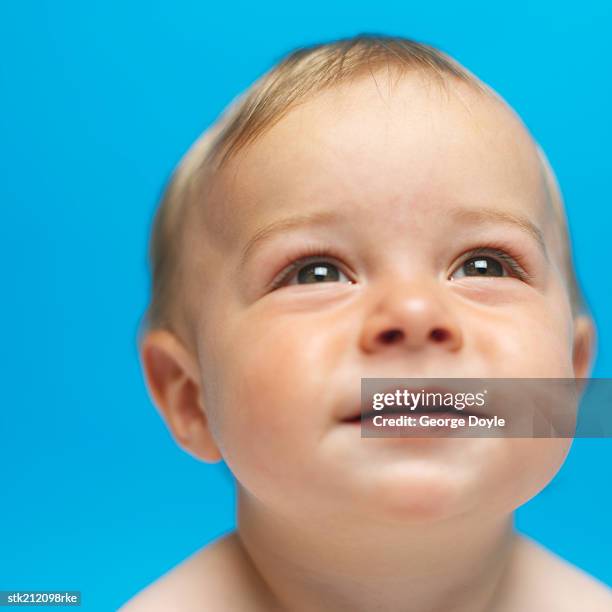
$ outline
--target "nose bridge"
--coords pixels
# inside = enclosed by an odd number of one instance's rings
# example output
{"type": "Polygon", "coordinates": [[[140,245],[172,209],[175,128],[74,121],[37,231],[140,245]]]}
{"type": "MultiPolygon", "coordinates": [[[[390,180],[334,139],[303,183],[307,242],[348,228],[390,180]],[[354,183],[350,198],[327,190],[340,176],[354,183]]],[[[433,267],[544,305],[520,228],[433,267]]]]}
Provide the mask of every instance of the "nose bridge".
{"type": "Polygon", "coordinates": [[[446,292],[439,280],[427,277],[406,279],[397,278],[393,281],[372,289],[375,293],[373,305],[366,314],[362,336],[362,348],[367,352],[376,352],[392,345],[398,345],[408,349],[418,349],[436,345],[451,350],[458,350],[463,345],[463,334],[457,316],[448,300],[446,292]]]}

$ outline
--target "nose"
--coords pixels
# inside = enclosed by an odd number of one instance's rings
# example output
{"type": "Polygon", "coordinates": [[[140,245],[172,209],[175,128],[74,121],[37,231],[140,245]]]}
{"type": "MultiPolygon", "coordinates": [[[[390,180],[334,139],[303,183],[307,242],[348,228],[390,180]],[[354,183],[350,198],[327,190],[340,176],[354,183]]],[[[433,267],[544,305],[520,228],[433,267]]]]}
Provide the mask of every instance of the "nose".
{"type": "Polygon", "coordinates": [[[440,288],[424,282],[425,283],[397,283],[380,297],[365,320],[360,340],[362,350],[367,353],[374,353],[394,346],[405,349],[414,350],[436,347],[450,351],[458,351],[463,345],[463,335],[456,316],[443,301],[440,288]]]}

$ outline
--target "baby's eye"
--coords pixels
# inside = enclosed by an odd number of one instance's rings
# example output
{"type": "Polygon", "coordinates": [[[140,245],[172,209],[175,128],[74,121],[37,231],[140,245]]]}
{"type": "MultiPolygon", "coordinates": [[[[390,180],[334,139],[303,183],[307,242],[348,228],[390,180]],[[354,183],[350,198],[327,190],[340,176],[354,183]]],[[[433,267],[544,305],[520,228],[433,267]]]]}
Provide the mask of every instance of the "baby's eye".
{"type": "Polygon", "coordinates": [[[470,276],[495,276],[497,277],[504,276],[504,269],[500,262],[491,257],[474,257],[464,262],[453,276],[455,279],[470,276]]]}
{"type": "Polygon", "coordinates": [[[285,284],[291,285],[294,284],[311,284],[329,282],[337,282],[341,280],[345,282],[352,282],[347,277],[335,264],[325,261],[320,260],[310,262],[302,266],[302,262],[297,262],[293,268],[293,270],[289,270],[285,278],[285,284]],[[297,270],[297,274],[293,273],[297,270]]]}
{"type": "Polygon", "coordinates": [[[282,286],[289,285],[313,285],[317,283],[353,282],[342,272],[338,266],[330,261],[322,259],[311,259],[305,258],[299,259],[286,268],[271,284],[271,290],[277,289],[282,286]]]}
{"type": "Polygon", "coordinates": [[[468,277],[514,277],[523,280],[528,280],[528,275],[513,257],[512,257],[500,249],[478,249],[478,251],[469,254],[449,278],[452,280],[468,277]]]}

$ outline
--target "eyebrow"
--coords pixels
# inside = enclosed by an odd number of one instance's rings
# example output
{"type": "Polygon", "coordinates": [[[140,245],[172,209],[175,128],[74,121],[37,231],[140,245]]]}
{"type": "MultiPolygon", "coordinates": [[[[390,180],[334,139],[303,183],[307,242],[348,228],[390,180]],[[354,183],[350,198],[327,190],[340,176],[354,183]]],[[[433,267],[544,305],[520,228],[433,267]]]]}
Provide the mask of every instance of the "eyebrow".
{"type": "Polygon", "coordinates": [[[468,222],[481,223],[502,223],[514,226],[526,233],[535,240],[546,258],[548,259],[548,255],[543,233],[536,224],[526,217],[512,213],[485,208],[466,209],[464,208],[455,208],[449,212],[455,219],[468,222]]]}
{"type": "MultiPolygon", "coordinates": [[[[253,236],[248,240],[242,251],[240,259],[240,266],[243,266],[253,250],[258,246],[268,241],[276,235],[285,232],[298,228],[332,224],[340,219],[340,215],[334,211],[320,211],[311,213],[298,215],[278,220],[257,230],[253,236]]],[[[454,208],[449,211],[450,215],[459,221],[479,223],[502,223],[515,226],[535,240],[547,259],[548,255],[544,238],[542,231],[530,220],[526,217],[507,212],[494,210],[486,208],[454,208]]]]}
{"type": "Polygon", "coordinates": [[[339,220],[340,216],[337,212],[331,211],[320,211],[312,213],[298,215],[278,220],[256,231],[254,235],[250,238],[242,250],[240,261],[241,266],[244,264],[255,247],[269,240],[277,234],[292,230],[297,228],[317,226],[330,224],[339,220]]]}

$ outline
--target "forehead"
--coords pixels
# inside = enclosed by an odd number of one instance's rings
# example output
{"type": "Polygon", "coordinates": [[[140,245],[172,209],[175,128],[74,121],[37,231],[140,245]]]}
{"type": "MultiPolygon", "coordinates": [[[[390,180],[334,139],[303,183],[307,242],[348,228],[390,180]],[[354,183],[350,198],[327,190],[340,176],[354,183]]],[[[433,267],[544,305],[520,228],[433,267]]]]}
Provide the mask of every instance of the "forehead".
{"type": "Polygon", "coordinates": [[[223,250],[242,244],[259,228],[285,217],[331,210],[353,220],[362,219],[369,224],[382,216],[400,223],[414,221],[429,222],[449,208],[486,209],[528,218],[545,231],[550,219],[542,173],[534,143],[518,117],[500,100],[453,79],[445,85],[417,74],[395,79],[381,72],[323,92],[296,107],[252,143],[239,152],[214,178],[203,210],[212,240],[223,250]]]}

